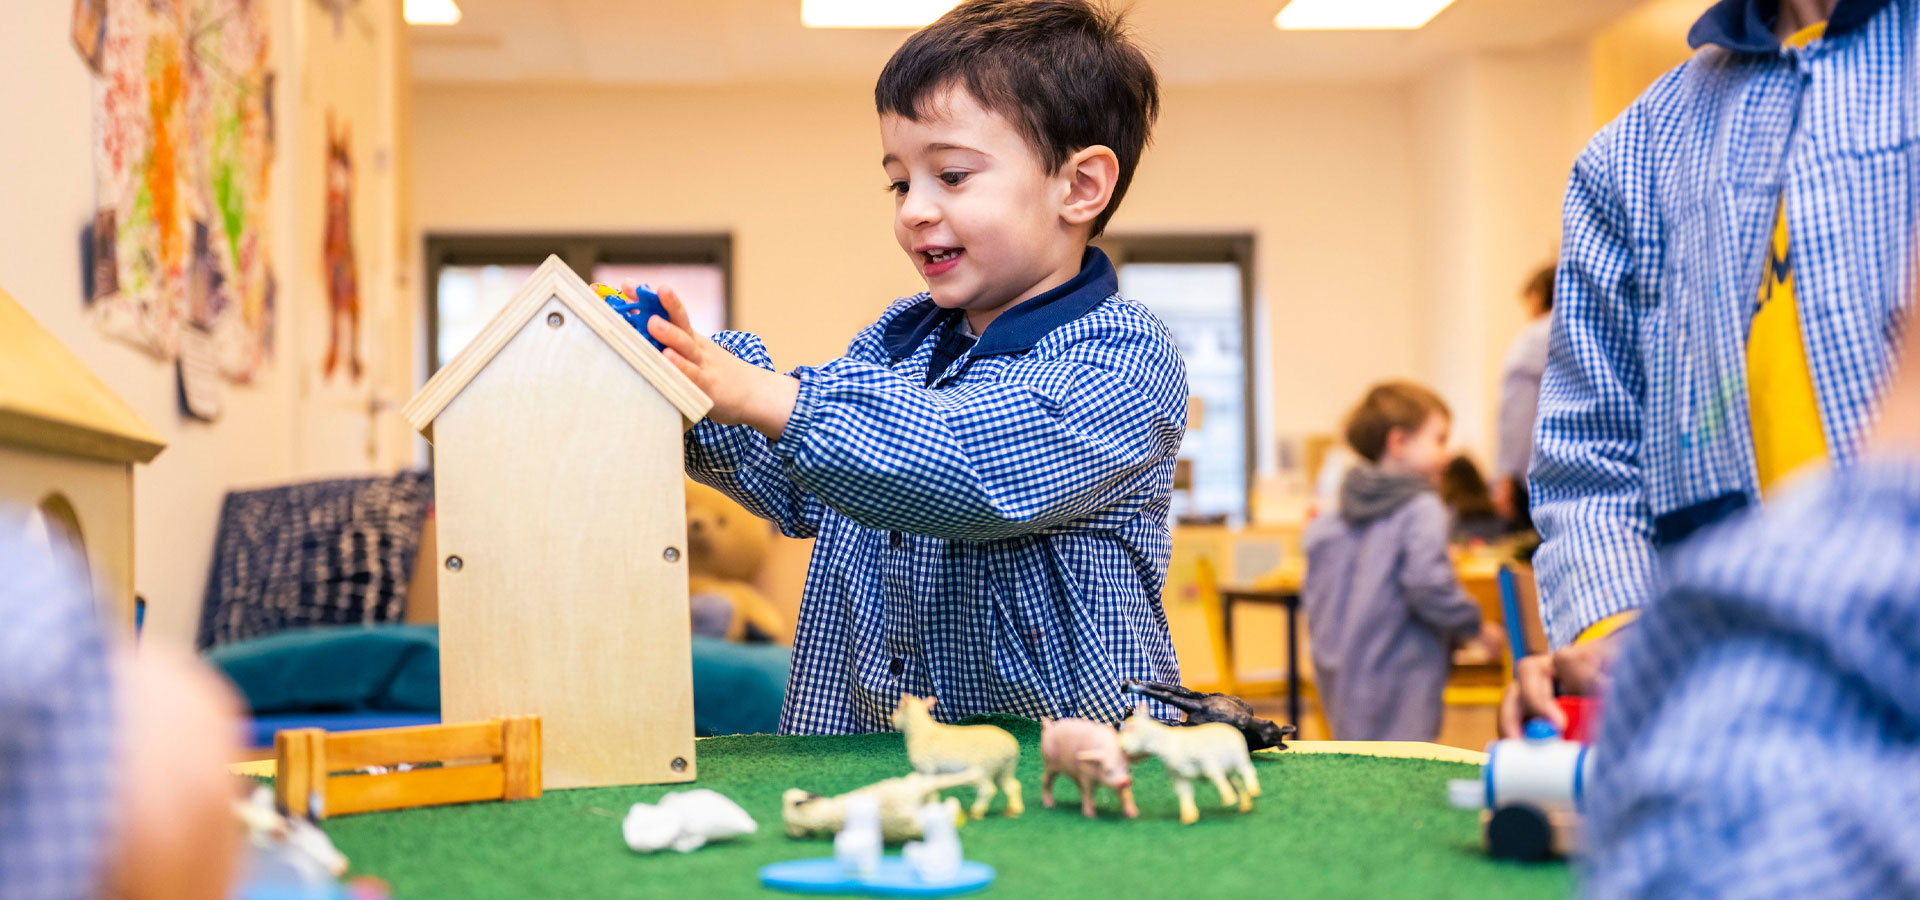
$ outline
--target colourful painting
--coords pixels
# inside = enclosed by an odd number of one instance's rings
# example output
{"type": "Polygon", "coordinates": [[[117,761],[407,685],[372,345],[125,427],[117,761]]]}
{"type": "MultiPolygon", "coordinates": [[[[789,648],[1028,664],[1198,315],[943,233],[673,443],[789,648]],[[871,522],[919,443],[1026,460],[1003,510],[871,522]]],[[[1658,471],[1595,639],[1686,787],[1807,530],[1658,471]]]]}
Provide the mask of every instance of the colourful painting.
{"type": "Polygon", "coordinates": [[[354,180],[351,152],[351,127],[343,122],[337,126],[333,112],[329,109],[326,120],[327,134],[325,177],[325,214],[322,255],[328,301],[329,342],[322,366],[322,378],[332,378],[337,369],[351,381],[359,381],[363,372],[360,345],[361,302],[353,239],[352,195],[354,180]]]}
{"type": "Polygon", "coordinates": [[[178,354],[182,323],[189,320],[206,330],[219,371],[230,380],[251,381],[270,352],[273,292],[269,253],[269,199],[273,146],[268,2],[261,0],[99,0],[105,14],[95,106],[96,225],[113,228],[111,235],[94,234],[94,245],[111,254],[115,278],[94,278],[93,314],[102,329],[170,360],[178,354]]]}

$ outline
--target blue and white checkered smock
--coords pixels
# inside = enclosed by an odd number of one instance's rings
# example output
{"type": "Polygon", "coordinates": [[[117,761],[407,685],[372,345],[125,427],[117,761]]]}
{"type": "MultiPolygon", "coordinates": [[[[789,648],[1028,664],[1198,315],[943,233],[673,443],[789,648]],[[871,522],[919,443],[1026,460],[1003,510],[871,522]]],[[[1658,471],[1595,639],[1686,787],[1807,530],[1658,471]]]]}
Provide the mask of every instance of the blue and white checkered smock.
{"type": "Polygon", "coordinates": [[[1588,898],[1884,898],[1920,896],[1920,560],[1920,463],[1863,460],[1858,466],[1790,487],[1761,513],[1708,530],[1669,559],[1669,585],[1643,612],[1613,667],[1588,796],[1584,893],[1588,898]]]}
{"type": "Polygon", "coordinates": [[[1549,358],[1541,392],[1531,475],[1533,516],[1545,540],[1535,560],[1550,641],[1562,647],[1599,620],[1643,605],[1657,580],[1657,549],[1758,496],[1748,408],[1745,348],[1778,205],[1784,195],[1791,230],[1796,297],[1828,446],[1837,465],[1851,462],[1874,404],[1912,279],[1911,242],[1920,186],[1919,1],[1841,0],[1823,38],[1804,48],[1782,47],[1758,18],[1757,0],[1725,0],[1695,26],[1695,44],[1713,44],[1663,78],[1596,136],[1578,159],[1568,189],[1549,358]]]}
{"type": "MultiPolygon", "coordinates": [[[[938,308],[925,293],[900,300],[854,338],[846,355],[822,366],[798,368],[799,400],[778,442],[748,428],[703,421],[686,438],[687,471],[797,537],[817,537],[800,612],[781,726],[787,734],[885,731],[900,693],[937,696],[936,716],[948,720],[979,713],[1085,717],[1117,723],[1127,709],[1118,686],[1125,677],[1177,682],[1178,668],[1160,598],[1170,557],[1169,509],[1173,464],[1184,432],[1188,391],[1183,363],[1166,328],[1142,306],[1117,296],[1117,276],[1104,254],[1094,248],[1074,280],[1005,311],[969,348],[955,333],[959,313],[938,308]],[[943,342],[951,364],[929,377],[930,366],[943,342]]],[[[751,334],[717,334],[714,341],[749,362],[773,368],[763,344],[751,334]]]]}
{"type": "MultiPolygon", "coordinates": [[[[14,538],[0,539],[0,900],[78,900],[95,897],[101,885],[113,805],[114,709],[107,652],[98,615],[86,593],[44,555],[14,538]]],[[[0,508],[0,523],[18,523],[25,513],[0,508]]]]}

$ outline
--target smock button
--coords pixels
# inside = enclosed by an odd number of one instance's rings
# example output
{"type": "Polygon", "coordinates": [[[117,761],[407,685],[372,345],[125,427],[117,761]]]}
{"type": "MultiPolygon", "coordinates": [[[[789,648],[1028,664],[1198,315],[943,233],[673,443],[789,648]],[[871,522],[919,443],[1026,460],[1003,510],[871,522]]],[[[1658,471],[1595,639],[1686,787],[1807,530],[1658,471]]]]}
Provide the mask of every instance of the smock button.
{"type": "Polygon", "coordinates": [[[904,660],[897,657],[892,659],[889,665],[889,670],[892,675],[898,676],[904,673],[904,660]]]}
{"type": "Polygon", "coordinates": [[[896,530],[890,532],[890,541],[891,547],[898,549],[903,546],[903,536],[901,532],[896,530]]]}

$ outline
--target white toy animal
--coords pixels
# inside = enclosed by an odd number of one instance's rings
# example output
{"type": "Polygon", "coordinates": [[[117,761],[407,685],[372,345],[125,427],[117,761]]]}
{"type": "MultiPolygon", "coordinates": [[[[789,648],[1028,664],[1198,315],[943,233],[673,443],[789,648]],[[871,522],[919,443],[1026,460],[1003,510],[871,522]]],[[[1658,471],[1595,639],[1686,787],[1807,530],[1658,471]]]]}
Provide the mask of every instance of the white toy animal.
{"type": "Polygon", "coordinates": [[[255,788],[247,801],[234,800],[234,810],[237,817],[247,828],[251,868],[256,875],[264,868],[271,868],[280,877],[311,885],[329,885],[348,870],[348,861],[319,827],[304,819],[287,817],[276,809],[272,787],[262,785],[255,788]]]}
{"type": "MultiPolygon", "coordinates": [[[[969,772],[945,776],[910,775],[881,781],[846,794],[828,797],[797,789],[787,790],[783,796],[783,816],[787,835],[796,838],[831,836],[840,832],[846,820],[848,801],[855,796],[872,795],[879,803],[882,838],[890,844],[922,837],[922,827],[917,817],[920,807],[930,802],[940,803],[939,791],[972,781],[973,775],[969,772]]],[[[956,819],[961,816],[958,800],[949,798],[943,804],[956,819]]]]}
{"type": "Polygon", "coordinates": [[[959,872],[963,857],[955,822],[944,806],[929,803],[920,810],[920,818],[925,836],[925,841],[909,842],[903,848],[903,856],[922,882],[940,883],[952,880],[959,872]]]}
{"type": "Polygon", "coordinates": [[[639,852],[652,853],[669,847],[683,853],[699,848],[710,841],[754,833],[758,826],[747,812],[727,797],[709,789],[695,789],[667,794],[657,804],[635,803],[622,823],[623,837],[630,848],[639,852]]]}
{"type": "Polygon", "coordinates": [[[849,876],[860,879],[871,878],[876,871],[884,849],[881,831],[879,800],[872,793],[851,795],[847,799],[844,827],[834,839],[835,857],[849,876]]]}
{"type": "Polygon", "coordinates": [[[1120,733],[1121,749],[1131,756],[1154,755],[1163,761],[1179,798],[1181,823],[1190,825],[1199,818],[1193,797],[1192,779],[1204,776],[1215,785],[1225,806],[1237,806],[1243,812],[1252,810],[1252,798],[1260,795],[1260,787],[1247,750],[1245,736],[1233,726],[1222,723],[1211,723],[1194,726],[1169,726],[1154,719],[1142,708],[1137,708],[1123,723],[1120,733]],[[1241,784],[1238,796],[1229,781],[1229,775],[1237,776],[1241,784]]]}
{"type": "Polygon", "coordinates": [[[1020,784],[1016,777],[1019,749],[1017,740],[1003,729],[989,725],[953,726],[936,722],[929,713],[936,699],[902,695],[892,717],[892,725],[904,734],[907,753],[915,771],[924,774],[972,773],[976,794],[970,813],[974,819],[983,818],[997,789],[1007,794],[1006,817],[1017,817],[1024,811],[1020,784]]]}

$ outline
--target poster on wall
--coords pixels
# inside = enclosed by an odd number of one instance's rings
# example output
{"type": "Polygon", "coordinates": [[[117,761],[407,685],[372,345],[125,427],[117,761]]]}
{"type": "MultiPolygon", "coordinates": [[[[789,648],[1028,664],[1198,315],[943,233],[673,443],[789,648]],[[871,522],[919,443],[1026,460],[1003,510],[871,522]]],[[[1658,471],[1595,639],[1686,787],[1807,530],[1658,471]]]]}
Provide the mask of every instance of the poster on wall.
{"type": "Polygon", "coordinates": [[[393,256],[389,246],[395,214],[395,173],[391,170],[395,84],[394,27],[399,21],[397,3],[387,0],[313,0],[299,4],[305,22],[301,52],[303,85],[296,167],[300,273],[297,342],[304,379],[310,379],[320,404],[337,409],[342,425],[351,418],[364,431],[374,390],[394,373],[388,354],[394,325],[393,256]]]}
{"type": "Polygon", "coordinates": [[[100,17],[93,113],[96,210],[91,228],[92,266],[89,297],[93,318],[102,330],[170,361],[178,356],[182,328],[190,323],[205,332],[216,369],[230,381],[252,381],[271,351],[276,286],[269,253],[269,189],[274,148],[273,76],[270,70],[269,4],[252,0],[75,0],[75,40],[84,55],[83,26],[96,14],[100,17]]]}

